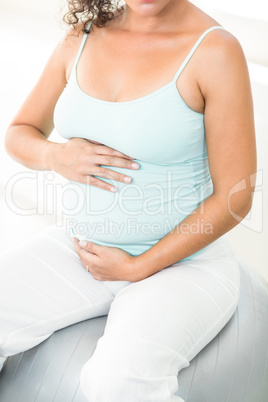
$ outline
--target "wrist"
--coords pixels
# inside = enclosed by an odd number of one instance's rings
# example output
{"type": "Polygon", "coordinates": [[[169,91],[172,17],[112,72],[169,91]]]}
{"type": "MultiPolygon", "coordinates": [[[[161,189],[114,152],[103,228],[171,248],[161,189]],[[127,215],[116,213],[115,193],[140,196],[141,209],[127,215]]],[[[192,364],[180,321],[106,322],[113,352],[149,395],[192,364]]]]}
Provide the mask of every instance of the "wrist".
{"type": "Polygon", "coordinates": [[[145,252],[132,258],[131,263],[131,267],[134,275],[137,281],[144,279],[150,276],[159,271],[156,267],[149,263],[151,262],[149,256],[147,256],[146,252],[145,252]]]}
{"type": "Polygon", "coordinates": [[[45,166],[45,170],[55,170],[55,166],[57,159],[56,154],[57,156],[57,151],[59,148],[61,144],[59,143],[57,143],[47,140],[45,146],[43,162],[44,168],[45,166]]]}

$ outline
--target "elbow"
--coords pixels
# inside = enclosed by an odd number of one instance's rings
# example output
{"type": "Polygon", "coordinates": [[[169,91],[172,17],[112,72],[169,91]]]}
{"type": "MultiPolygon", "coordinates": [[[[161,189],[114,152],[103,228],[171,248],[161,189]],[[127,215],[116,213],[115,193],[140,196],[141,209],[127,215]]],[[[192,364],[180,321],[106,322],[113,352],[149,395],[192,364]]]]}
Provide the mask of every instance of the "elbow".
{"type": "Polygon", "coordinates": [[[241,205],[240,214],[243,219],[247,216],[250,211],[251,211],[253,203],[253,197],[251,196],[241,205]]]}
{"type": "Polygon", "coordinates": [[[12,138],[12,128],[11,126],[7,129],[4,140],[4,145],[6,152],[10,155],[12,155],[12,150],[14,142],[12,138]]]}
{"type": "Polygon", "coordinates": [[[228,210],[230,214],[237,222],[237,224],[241,222],[248,214],[251,210],[253,205],[253,201],[255,186],[255,182],[252,186],[243,188],[238,191],[234,193],[230,192],[228,199],[228,210]]]}
{"type": "Polygon", "coordinates": [[[18,144],[20,142],[19,139],[21,140],[21,127],[15,124],[11,124],[7,129],[4,140],[4,146],[6,151],[9,156],[16,160],[17,155],[20,150],[18,144]]]}

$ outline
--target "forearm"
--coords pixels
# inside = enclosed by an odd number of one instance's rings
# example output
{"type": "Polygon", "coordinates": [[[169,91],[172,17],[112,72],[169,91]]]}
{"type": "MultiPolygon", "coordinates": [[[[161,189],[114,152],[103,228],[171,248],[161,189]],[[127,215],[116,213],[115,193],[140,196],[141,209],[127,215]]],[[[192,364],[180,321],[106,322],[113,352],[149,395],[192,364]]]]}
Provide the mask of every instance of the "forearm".
{"type": "Polygon", "coordinates": [[[227,197],[220,197],[212,194],[190,215],[147,251],[134,258],[135,269],[143,275],[149,276],[158,271],[197,252],[211,243],[237,225],[247,214],[251,207],[251,201],[247,195],[243,200],[238,198],[232,202],[228,207],[227,197]],[[239,221],[230,214],[230,206],[232,212],[241,218],[239,221]]]}
{"type": "Polygon", "coordinates": [[[6,134],[5,145],[6,150],[11,157],[15,160],[28,168],[35,170],[52,170],[52,156],[55,149],[59,144],[49,141],[40,131],[33,127],[28,125],[17,125],[9,127],[9,128],[6,134]]]}

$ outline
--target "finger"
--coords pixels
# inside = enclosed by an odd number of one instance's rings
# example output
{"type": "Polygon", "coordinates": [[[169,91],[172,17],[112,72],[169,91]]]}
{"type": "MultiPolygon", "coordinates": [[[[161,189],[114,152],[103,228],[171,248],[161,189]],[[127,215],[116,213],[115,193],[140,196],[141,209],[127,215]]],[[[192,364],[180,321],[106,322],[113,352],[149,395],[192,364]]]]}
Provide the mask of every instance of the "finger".
{"type": "Polygon", "coordinates": [[[79,243],[80,247],[87,250],[89,252],[94,254],[98,256],[101,254],[103,245],[101,246],[95,243],[84,240],[80,240],[79,243]]]}
{"type": "Polygon", "coordinates": [[[87,263],[89,263],[87,258],[85,257],[88,257],[89,252],[80,246],[82,245],[79,244],[80,240],[74,237],[73,236],[73,240],[75,249],[81,260],[83,260],[87,263]]]}
{"type": "Polygon", "coordinates": [[[100,145],[104,145],[104,144],[96,141],[87,139],[87,141],[88,141],[94,144],[100,145]]]}
{"type": "MultiPolygon", "coordinates": [[[[86,184],[103,189],[103,190],[111,192],[115,192],[119,189],[116,187],[116,183],[109,183],[99,178],[94,176],[88,172],[87,174],[80,175],[75,178],[75,181],[80,182],[78,183],[86,184]]],[[[101,173],[97,174],[97,169],[94,169],[95,174],[101,177],[101,173]]],[[[111,180],[120,181],[115,179],[109,178],[111,180]]],[[[129,181],[124,181],[124,183],[128,183],[129,181]]],[[[132,181],[132,178],[130,178],[130,182],[132,181]]],[[[124,175],[123,175],[125,177],[129,177],[124,175]]],[[[107,177],[105,178],[108,178],[108,174],[107,177]]]]}
{"type": "Polygon", "coordinates": [[[92,274],[93,278],[100,281],[104,281],[109,280],[108,278],[101,276],[100,276],[96,274],[92,274]]]}
{"type": "Polygon", "coordinates": [[[115,192],[117,191],[117,187],[106,182],[93,176],[89,175],[85,175],[83,179],[84,180],[81,180],[82,183],[97,187],[110,192],[115,192]]]}
{"type": "Polygon", "coordinates": [[[107,168],[105,168],[101,166],[99,166],[98,168],[97,166],[96,172],[93,174],[95,175],[106,178],[112,180],[118,181],[126,183],[130,183],[132,181],[132,177],[125,175],[107,168]]]}
{"type": "Polygon", "coordinates": [[[94,269],[98,267],[99,265],[100,257],[99,259],[98,255],[94,254],[91,252],[81,247],[77,249],[77,252],[80,258],[81,259],[85,260],[85,262],[89,265],[91,265],[94,269]]]}
{"type": "Polygon", "coordinates": [[[76,251],[80,259],[80,260],[84,267],[87,271],[92,273],[92,275],[99,275],[98,268],[96,264],[98,262],[97,258],[98,258],[95,254],[91,253],[84,249],[79,245],[79,241],[77,238],[73,237],[73,239],[76,251]]]}
{"type": "Polygon", "coordinates": [[[132,157],[113,148],[103,145],[99,145],[99,146],[95,148],[95,152],[98,154],[104,155],[108,155],[115,156],[123,158],[134,159],[134,157],[132,157]]]}
{"type": "Polygon", "coordinates": [[[97,275],[98,274],[94,268],[90,265],[89,264],[88,262],[83,259],[81,259],[81,262],[84,267],[86,270],[86,271],[90,272],[90,273],[95,275],[95,274],[97,275]]]}
{"type": "Polygon", "coordinates": [[[113,280],[110,277],[102,273],[95,269],[90,265],[88,264],[86,260],[82,259],[81,258],[81,262],[88,273],[90,273],[94,278],[95,279],[104,281],[105,280],[113,280]]]}
{"type": "Polygon", "coordinates": [[[75,237],[73,237],[73,241],[75,249],[77,253],[80,251],[81,247],[79,244],[79,240],[75,237]]]}
{"type": "Polygon", "coordinates": [[[133,170],[137,170],[140,167],[138,163],[132,160],[128,160],[120,157],[109,155],[92,155],[94,156],[90,159],[92,163],[97,165],[112,166],[129,169],[133,170]]]}

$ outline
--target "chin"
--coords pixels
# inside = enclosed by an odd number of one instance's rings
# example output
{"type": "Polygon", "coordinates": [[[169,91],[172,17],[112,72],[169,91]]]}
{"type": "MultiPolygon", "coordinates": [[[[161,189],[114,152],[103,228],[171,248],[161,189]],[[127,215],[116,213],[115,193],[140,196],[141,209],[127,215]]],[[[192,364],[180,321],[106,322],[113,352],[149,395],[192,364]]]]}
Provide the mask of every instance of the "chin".
{"type": "Polygon", "coordinates": [[[127,1],[127,4],[131,10],[138,14],[142,17],[143,16],[147,17],[151,16],[155,16],[161,12],[170,2],[171,4],[171,0],[129,0],[131,1],[127,1]]]}

